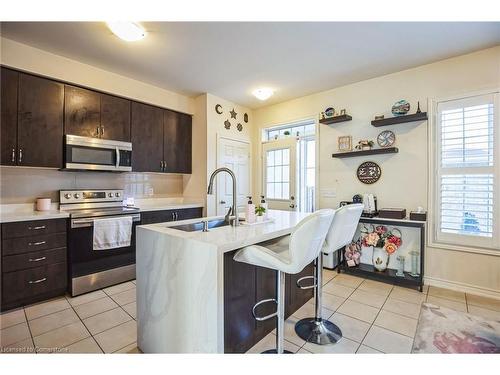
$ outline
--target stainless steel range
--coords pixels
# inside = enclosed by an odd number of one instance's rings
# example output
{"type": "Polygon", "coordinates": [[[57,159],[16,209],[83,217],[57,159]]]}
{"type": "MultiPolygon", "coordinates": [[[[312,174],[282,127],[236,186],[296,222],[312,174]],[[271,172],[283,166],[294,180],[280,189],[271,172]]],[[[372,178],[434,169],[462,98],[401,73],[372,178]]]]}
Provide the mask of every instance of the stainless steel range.
{"type": "Polygon", "coordinates": [[[70,284],[70,294],[74,296],[133,279],[135,278],[135,228],[140,222],[141,218],[138,207],[123,207],[123,190],[60,190],[60,211],[67,211],[70,215],[68,227],[68,257],[70,284]],[[132,216],[132,234],[130,246],[97,251],[93,251],[93,228],[95,220],[119,216],[132,216]]]}

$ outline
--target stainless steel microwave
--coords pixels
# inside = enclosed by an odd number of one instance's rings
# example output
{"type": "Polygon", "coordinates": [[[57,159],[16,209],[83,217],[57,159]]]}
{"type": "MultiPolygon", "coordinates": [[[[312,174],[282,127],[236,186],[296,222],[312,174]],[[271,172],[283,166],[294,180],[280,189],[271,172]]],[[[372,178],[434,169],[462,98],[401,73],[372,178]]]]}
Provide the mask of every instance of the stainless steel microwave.
{"type": "Polygon", "coordinates": [[[71,170],[113,171],[120,172],[132,171],[132,143],[126,142],[86,137],[71,135],[65,135],[64,150],[64,170],[71,170]]]}

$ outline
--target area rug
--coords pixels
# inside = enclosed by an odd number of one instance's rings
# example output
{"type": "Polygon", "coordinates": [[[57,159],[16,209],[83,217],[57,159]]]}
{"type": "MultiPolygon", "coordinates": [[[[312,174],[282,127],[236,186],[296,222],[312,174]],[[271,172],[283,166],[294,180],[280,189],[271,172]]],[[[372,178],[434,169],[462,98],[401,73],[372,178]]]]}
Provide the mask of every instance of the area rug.
{"type": "Polygon", "coordinates": [[[428,303],[422,304],[421,314],[414,342],[412,353],[500,353],[500,321],[490,321],[483,318],[460,312],[428,303]]]}

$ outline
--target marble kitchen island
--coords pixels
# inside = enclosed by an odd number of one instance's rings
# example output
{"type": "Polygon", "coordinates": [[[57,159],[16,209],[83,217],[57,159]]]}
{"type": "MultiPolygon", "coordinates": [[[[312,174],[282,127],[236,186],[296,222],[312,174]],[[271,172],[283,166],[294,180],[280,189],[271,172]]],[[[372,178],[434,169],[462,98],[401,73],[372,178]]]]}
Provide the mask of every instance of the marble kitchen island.
{"type": "MultiPolygon", "coordinates": [[[[269,210],[269,216],[275,221],[256,225],[224,226],[212,229],[208,232],[178,230],[170,227],[221,218],[216,217],[147,225],[137,227],[137,241],[136,254],[138,346],[144,353],[209,353],[244,352],[263,336],[274,329],[275,319],[264,322],[255,322],[251,314],[251,308],[257,300],[274,297],[274,283],[275,271],[232,261],[232,257],[237,249],[290,234],[296,224],[309,214],[293,212],[269,210]]],[[[312,274],[311,264],[300,274],[287,276],[287,317],[312,296],[312,290],[303,291],[289,284],[304,274],[312,274]]]]}

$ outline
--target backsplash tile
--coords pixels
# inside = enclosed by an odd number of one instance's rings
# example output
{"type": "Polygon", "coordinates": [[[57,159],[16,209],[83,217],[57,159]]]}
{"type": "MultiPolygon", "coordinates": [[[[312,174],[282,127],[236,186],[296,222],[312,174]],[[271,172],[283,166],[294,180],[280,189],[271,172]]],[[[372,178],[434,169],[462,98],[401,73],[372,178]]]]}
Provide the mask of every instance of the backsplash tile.
{"type": "Polygon", "coordinates": [[[146,197],[181,196],[183,192],[183,175],[170,175],[155,173],[117,173],[95,172],[78,172],[60,171],[53,169],[14,167],[0,167],[0,204],[32,203],[38,197],[44,197],[51,198],[54,203],[59,201],[58,191],[64,189],[95,189],[100,188],[117,189],[123,189],[126,197],[144,198],[146,197]]]}

